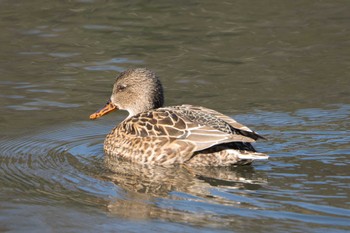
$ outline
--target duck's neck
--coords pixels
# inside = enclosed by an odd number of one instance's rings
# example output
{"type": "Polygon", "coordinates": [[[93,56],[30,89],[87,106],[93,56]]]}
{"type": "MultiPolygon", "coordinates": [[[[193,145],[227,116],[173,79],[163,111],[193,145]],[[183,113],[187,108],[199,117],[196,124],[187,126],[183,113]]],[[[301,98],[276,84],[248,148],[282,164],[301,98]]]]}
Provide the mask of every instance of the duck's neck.
{"type": "Polygon", "coordinates": [[[156,109],[151,105],[147,105],[149,106],[143,105],[143,107],[139,105],[138,106],[138,107],[130,109],[125,109],[127,110],[129,114],[127,118],[128,119],[134,116],[143,112],[149,111],[153,109],[156,109]]]}
{"type": "Polygon", "coordinates": [[[162,91],[158,93],[159,94],[148,99],[142,99],[135,103],[132,108],[124,109],[127,110],[129,114],[128,118],[129,118],[140,113],[148,111],[162,107],[163,105],[164,100],[163,99],[163,95],[162,91]]]}

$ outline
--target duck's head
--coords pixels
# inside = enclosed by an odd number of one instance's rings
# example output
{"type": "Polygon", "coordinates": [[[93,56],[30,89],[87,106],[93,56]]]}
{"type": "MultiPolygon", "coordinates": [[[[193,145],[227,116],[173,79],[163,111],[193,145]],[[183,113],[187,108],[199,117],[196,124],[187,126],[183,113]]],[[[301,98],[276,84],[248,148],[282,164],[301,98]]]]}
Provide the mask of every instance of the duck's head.
{"type": "Polygon", "coordinates": [[[96,119],[114,110],[120,109],[125,110],[129,112],[129,117],[145,111],[157,108],[162,107],[164,100],[163,93],[163,89],[161,84],[159,80],[156,76],[154,72],[144,68],[138,68],[134,69],[130,69],[121,73],[117,78],[113,86],[113,90],[110,99],[104,107],[96,112],[90,115],[90,119],[96,119]]]}

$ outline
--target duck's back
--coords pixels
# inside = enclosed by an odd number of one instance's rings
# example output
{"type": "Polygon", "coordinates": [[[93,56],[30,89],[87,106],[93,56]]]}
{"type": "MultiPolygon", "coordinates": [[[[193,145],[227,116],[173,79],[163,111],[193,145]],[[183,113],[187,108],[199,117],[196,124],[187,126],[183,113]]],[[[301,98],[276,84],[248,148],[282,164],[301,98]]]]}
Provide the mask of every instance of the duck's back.
{"type": "Polygon", "coordinates": [[[250,129],[246,126],[239,123],[233,119],[217,111],[199,106],[187,105],[181,105],[179,106],[172,106],[167,108],[173,109],[180,115],[187,118],[192,121],[203,125],[207,125],[214,128],[229,134],[238,134],[249,137],[255,140],[260,139],[266,139],[250,129]]]}

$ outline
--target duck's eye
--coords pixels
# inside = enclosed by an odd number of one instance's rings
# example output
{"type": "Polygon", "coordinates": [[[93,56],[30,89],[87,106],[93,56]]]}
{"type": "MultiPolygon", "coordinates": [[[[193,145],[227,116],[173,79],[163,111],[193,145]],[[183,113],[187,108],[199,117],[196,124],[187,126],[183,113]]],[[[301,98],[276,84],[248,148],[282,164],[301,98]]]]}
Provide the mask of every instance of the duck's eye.
{"type": "Polygon", "coordinates": [[[121,91],[125,90],[127,86],[125,85],[118,85],[117,87],[117,91],[121,91]]]}

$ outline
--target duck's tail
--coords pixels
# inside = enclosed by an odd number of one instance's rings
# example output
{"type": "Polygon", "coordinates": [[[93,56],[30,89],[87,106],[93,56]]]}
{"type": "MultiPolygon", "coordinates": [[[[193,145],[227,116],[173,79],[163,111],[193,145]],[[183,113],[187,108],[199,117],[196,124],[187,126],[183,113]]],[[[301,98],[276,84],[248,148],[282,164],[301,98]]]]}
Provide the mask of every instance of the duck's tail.
{"type": "Polygon", "coordinates": [[[269,156],[263,153],[248,151],[242,150],[238,150],[228,149],[230,150],[226,150],[231,154],[232,154],[236,155],[238,159],[243,160],[265,160],[269,158],[269,156]]]}

